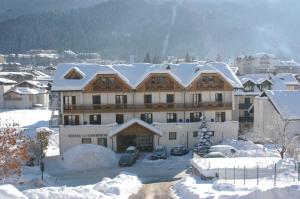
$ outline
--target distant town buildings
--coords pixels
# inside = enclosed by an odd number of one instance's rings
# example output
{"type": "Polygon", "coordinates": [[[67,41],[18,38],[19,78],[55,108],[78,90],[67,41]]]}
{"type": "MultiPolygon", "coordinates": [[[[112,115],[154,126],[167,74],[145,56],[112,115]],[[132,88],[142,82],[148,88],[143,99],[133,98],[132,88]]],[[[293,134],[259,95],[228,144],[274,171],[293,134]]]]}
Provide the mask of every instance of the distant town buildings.
{"type": "Polygon", "coordinates": [[[292,60],[287,61],[283,61],[276,57],[275,55],[266,53],[258,53],[256,54],[250,55],[246,55],[238,56],[235,60],[233,66],[238,67],[238,73],[241,75],[247,74],[262,73],[283,73],[281,72],[290,73],[299,73],[300,71],[300,64],[292,60]]]}

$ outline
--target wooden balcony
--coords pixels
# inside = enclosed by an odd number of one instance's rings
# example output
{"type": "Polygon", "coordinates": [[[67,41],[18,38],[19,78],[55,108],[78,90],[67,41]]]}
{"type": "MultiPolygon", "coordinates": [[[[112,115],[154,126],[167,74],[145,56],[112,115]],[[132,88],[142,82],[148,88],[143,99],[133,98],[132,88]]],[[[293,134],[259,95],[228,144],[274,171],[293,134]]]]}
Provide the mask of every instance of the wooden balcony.
{"type": "Polygon", "coordinates": [[[161,112],[190,111],[225,110],[232,110],[232,103],[216,102],[204,102],[200,103],[190,103],[186,104],[180,103],[161,103],[139,104],[112,104],[90,105],[64,105],[64,113],[86,113],[101,112],[105,113],[118,112],[161,112]]]}

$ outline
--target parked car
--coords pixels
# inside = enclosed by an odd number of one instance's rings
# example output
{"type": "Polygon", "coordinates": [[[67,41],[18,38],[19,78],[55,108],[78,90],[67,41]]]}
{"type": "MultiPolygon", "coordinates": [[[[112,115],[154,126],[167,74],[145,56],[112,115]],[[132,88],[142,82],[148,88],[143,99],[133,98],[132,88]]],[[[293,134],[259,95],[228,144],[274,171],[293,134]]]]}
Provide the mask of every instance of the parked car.
{"type": "Polygon", "coordinates": [[[127,148],[125,152],[125,153],[132,154],[136,160],[137,159],[139,158],[139,151],[136,147],[132,146],[131,146],[127,148]]]}
{"type": "Polygon", "coordinates": [[[150,157],[152,160],[161,159],[166,159],[168,154],[167,149],[165,146],[157,146],[153,153],[152,153],[150,157]]]}
{"type": "Polygon", "coordinates": [[[229,158],[223,154],[219,152],[211,152],[207,154],[203,157],[206,158],[229,158]]]}
{"type": "Polygon", "coordinates": [[[125,166],[132,166],[136,161],[135,156],[133,154],[125,153],[123,154],[122,154],[119,160],[119,165],[120,167],[125,166]]]}
{"type": "Polygon", "coordinates": [[[193,149],[194,152],[201,156],[203,156],[207,154],[208,152],[209,154],[210,147],[200,146],[196,145],[193,149]]]}
{"type": "Polygon", "coordinates": [[[184,155],[188,153],[189,153],[189,151],[187,147],[183,145],[179,145],[179,146],[172,147],[171,150],[171,155],[177,155],[181,156],[179,155],[184,155]]]}
{"type": "Polygon", "coordinates": [[[234,147],[227,145],[214,145],[216,146],[211,146],[209,152],[219,152],[228,157],[236,157],[238,155],[239,151],[234,147]]]}

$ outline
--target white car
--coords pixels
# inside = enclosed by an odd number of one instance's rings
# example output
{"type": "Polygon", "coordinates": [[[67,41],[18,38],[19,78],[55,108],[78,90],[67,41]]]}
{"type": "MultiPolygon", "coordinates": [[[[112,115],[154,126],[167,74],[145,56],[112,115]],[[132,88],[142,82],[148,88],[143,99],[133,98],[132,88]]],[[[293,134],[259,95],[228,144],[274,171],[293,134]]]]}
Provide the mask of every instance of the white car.
{"type": "Polygon", "coordinates": [[[211,146],[209,152],[219,152],[223,154],[228,157],[234,157],[238,156],[239,151],[234,147],[227,145],[214,145],[216,146],[211,146]]]}

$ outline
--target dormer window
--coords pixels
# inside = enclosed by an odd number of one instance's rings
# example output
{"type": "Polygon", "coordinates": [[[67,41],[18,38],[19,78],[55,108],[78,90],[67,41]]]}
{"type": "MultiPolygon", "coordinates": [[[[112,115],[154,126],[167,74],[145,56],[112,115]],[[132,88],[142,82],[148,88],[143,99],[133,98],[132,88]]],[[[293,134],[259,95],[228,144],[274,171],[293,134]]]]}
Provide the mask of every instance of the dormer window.
{"type": "Polygon", "coordinates": [[[82,72],[77,70],[78,69],[73,69],[69,71],[64,77],[66,79],[82,79],[83,77],[83,76],[82,72]]]}
{"type": "Polygon", "coordinates": [[[244,91],[247,92],[253,92],[254,90],[254,85],[251,81],[247,81],[244,85],[244,91]]]}

